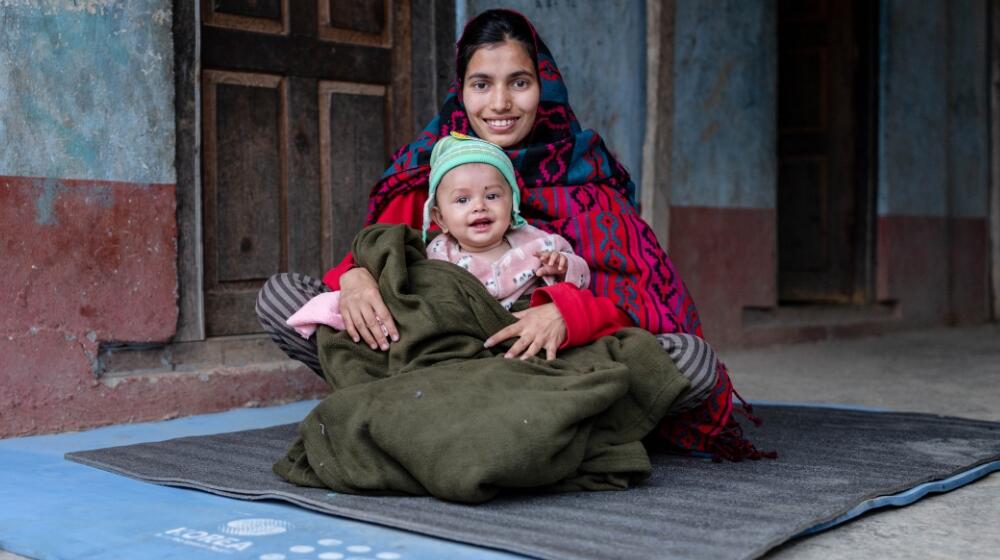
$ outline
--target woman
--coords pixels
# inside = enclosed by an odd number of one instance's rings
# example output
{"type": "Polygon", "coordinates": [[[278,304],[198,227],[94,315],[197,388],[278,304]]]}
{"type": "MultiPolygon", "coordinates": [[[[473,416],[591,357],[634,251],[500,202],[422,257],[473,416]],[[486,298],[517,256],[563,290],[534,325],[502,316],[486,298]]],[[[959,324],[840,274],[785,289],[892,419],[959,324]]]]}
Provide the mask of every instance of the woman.
{"type": "MultiPolygon", "coordinates": [[[[739,426],[731,416],[733,391],[725,368],[701,337],[700,325],[693,302],[652,232],[636,211],[634,187],[626,170],[613,158],[596,132],[581,129],[569,105],[565,86],[552,56],[528,20],[517,12],[491,9],[470,21],[458,43],[457,80],[440,112],[413,143],[400,149],[370,196],[367,223],[402,223],[421,228],[423,206],[427,196],[430,152],[435,140],[454,131],[486,139],[504,148],[520,174],[523,216],[535,227],[564,236],[591,267],[590,291],[562,284],[547,288],[528,310],[515,314],[519,321],[488,338],[487,347],[517,337],[507,356],[523,359],[543,352],[551,360],[559,348],[585,343],[625,326],[638,326],[656,334],[681,371],[692,383],[660,427],[660,434],[672,447],[736,459],[762,455],[741,437],[739,426]],[[567,325],[564,315],[589,319],[567,325]]],[[[299,338],[283,321],[313,296],[329,289],[341,289],[340,310],[352,340],[386,350],[399,334],[370,274],[364,268],[354,268],[350,255],[325,275],[322,282],[297,274],[278,274],[266,283],[258,299],[258,314],[265,329],[286,353],[320,373],[314,341],[299,338]]]]}

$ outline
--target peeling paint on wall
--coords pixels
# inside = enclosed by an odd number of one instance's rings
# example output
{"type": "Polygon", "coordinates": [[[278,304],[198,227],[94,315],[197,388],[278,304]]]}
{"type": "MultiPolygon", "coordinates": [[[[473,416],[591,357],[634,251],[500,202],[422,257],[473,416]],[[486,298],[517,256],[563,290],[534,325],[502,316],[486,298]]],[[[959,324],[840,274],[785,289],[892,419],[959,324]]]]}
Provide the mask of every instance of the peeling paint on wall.
{"type": "Polygon", "coordinates": [[[67,191],[72,188],[75,199],[78,203],[88,206],[94,206],[101,209],[110,209],[114,204],[114,194],[110,187],[103,185],[89,185],[85,184],[68,188],[64,183],[54,179],[48,178],[46,179],[36,179],[34,187],[38,193],[35,197],[35,207],[36,211],[35,220],[36,225],[47,225],[54,226],[60,224],[55,212],[55,206],[60,197],[67,195],[67,191]]]}
{"type": "Polygon", "coordinates": [[[943,216],[947,214],[947,65],[945,5],[933,0],[882,1],[880,19],[881,45],[879,77],[880,81],[879,150],[878,214],[882,215],[943,216]]]}
{"type": "Polygon", "coordinates": [[[69,12],[82,12],[93,15],[103,15],[106,9],[125,2],[122,0],[0,0],[0,7],[5,8],[23,7],[38,8],[42,10],[44,14],[50,15],[64,11],[69,12]]]}
{"type": "Polygon", "coordinates": [[[55,218],[54,211],[55,200],[57,196],[58,184],[54,179],[44,179],[41,186],[42,193],[38,195],[35,202],[36,214],[35,222],[39,225],[57,225],[59,221],[55,218]]]}
{"type": "Polygon", "coordinates": [[[717,208],[774,208],[776,192],[776,126],[776,8],[774,2],[735,0],[705,2],[698,0],[678,0],[676,4],[674,68],[674,114],[671,174],[671,203],[676,206],[697,206],[717,208]]]}
{"type": "Polygon", "coordinates": [[[987,70],[989,57],[987,25],[988,9],[986,0],[960,0],[952,2],[950,73],[952,97],[949,107],[951,124],[951,203],[952,217],[985,218],[988,214],[989,182],[989,133],[988,80],[987,70]]]}
{"type": "Polygon", "coordinates": [[[880,98],[878,212],[880,216],[986,217],[988,191],[988,113],[986,8],[984,0],[965,0],[945,3],[932,0],[883,0],[881,6],[880,98]]]}
{"type": "Polygon", "coordinates": [[[170,0],[0,0],[0,108],[0,146],[0,175],[94,179],[146,183],[174,183],[173,54],[170,0]]]}

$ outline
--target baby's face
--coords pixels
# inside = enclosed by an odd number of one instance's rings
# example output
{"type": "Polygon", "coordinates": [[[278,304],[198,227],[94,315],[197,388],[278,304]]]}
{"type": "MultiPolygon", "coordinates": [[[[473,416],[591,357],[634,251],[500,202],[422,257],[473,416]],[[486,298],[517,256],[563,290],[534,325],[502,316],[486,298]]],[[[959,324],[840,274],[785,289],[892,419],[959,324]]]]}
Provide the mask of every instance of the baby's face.
{"type": "Polygon", "coordinates": [[[432,217],[441,229],[454,237],[466,252],[483,252],[494,248],[503,242],[504,235],[510,227],[513,201],[511,188],[498,169],[488,164],[472,163],[458,166],[446,173],[439,184],[436,193],[436,204],[432,211],[432,217]]]}

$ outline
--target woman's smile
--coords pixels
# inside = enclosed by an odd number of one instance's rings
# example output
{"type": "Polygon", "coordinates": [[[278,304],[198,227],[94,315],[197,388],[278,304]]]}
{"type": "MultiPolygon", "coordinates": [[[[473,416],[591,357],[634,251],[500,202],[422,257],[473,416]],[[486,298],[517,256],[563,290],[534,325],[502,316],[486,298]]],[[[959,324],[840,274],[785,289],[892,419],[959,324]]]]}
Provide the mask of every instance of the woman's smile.
{"type": "Polygon", "coordinates": [[[488,125],[490,129],[496,132],[505,132],[512,128],[518,119],[514,118],[507,118],[503,119],[484,119],[484,122],[488,125]]]}

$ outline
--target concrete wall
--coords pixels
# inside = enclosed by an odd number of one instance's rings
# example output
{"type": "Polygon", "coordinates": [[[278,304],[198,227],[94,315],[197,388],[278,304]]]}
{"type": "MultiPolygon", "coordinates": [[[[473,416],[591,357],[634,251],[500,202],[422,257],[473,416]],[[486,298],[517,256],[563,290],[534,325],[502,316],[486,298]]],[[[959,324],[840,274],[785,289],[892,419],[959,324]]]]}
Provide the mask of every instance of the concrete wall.
{"type": "Polygon", "coordinates": [[[466,21],[482,11],[492,8],[510,8],[521,12],[530,19],[551,51],[567,85],[571,105],[582,127],[594,129],[603,137],[608,147],[629,171],[637,188],[641,185],[642,148],[645,128],[645,54],[646,50],[645,3],[641,1],[609,2],[598,0],[509,0],[497,1],[475,0],[458,0],[456,14],[459,37],[466,21]]]}
{"type": "MultiPolygon", "coordinates": [[[[982,321],[989,318],[987,209],[989,172],[986,0],[881,0],[880,9],[877,211],[875,259],[875,300],[897,304],[899,326],[982,321]]],[[[748,340],[743,318],[744,309],[776,305],[776,24],[777,15],[774,1],[677,0],[675,13],[673,153],[671,163],[670,253],[700,307],[707,337],[718,344],[739,344],[748,340]]]]}
{"type": "Polygon", "coordinates": [[[878,209],[877,298],[897,302],[909,322],[921,323],[985,321],[989,316],[987,210],[989,190],[987,1],[963,0],[953,2],[882,0],[881,21],[878,209]]]}
{"type": "Polygon", "coordinates": [[[4,175],[114,180],[135,183],[174,183],[174,129],[171,25],[170,2],[159,0],[122,1],[106,0],[94,1],[52,0],[34,1],[4,0],[0,2],[0,106],[4,107],[0,120],[0,172],[4,175]]]}
{"type": "Polygon", "coordinates": [[[210,375],[200,372],[108,380],[97,377],[96,360],[100,343],[166,341],[175,333],[177,318],[177,246],[174,126],[175,122],[171,0],[0,0],[0,215],[0,260],[4,268],[0,288],[4,298],[0,320],[0,437],[81,428],[108,423],[154,419],[257,402],[275,394],[302,394],[302,377],[283,377],[283,373],[225,371],[210,375]]]}
{"type": "Polygon", "coordinates": [[[773,209],[775,205],[776,181],[776,88],[777,84],[775,11],[770,2],[679,0],[676,5],[674,75],[674,112],[671,201],[674,205],[719,208],[773,209]]]}
{"type": "Polygon", "coordinates": [[[92,370],[100,340],[165,340],[172,334],[176,317],[176,288],[173,147],[174,122],[170,2],[166,0],[76,2],[55,0],[38,2],[3,1],[0,47],[0,140],[0,225],[5,270],[0,286],[7,299],[0,326],[0,369],[5,379],[0,391],[0,436],[59,427],[75,417],[114,414],[94,401],[105,398],[92,370]]]}
{"type": "Polygon", "coordinates": [[[775,3],[763,0],[722,0],[718,1],[676,0],[673,85],[674,109],[671,172],[670,254],[699,307],[706,336],[718,345],[736,342],[740,337],[743,307],[771,307],[776,300],[775,254],[777,40],[775,3]]]}
{"type": "Polygon", "coordinates": [[[880,158],[883,163],[879,177],[878,204],[879,215],[938,216],[981,218],[986,216],[988,192],[988,130],[986,1],[968,0],[945,3],[929,0],[883,1],[881,75],[880,158]]]}

